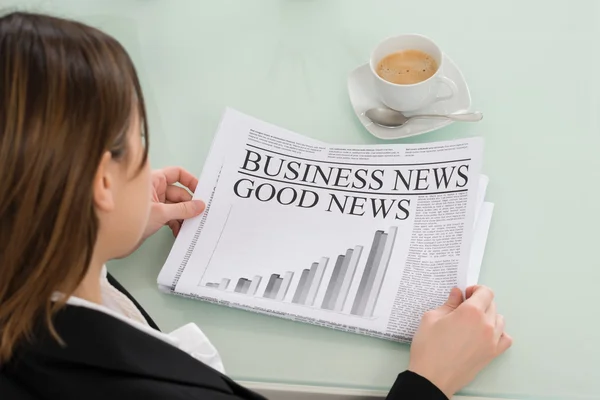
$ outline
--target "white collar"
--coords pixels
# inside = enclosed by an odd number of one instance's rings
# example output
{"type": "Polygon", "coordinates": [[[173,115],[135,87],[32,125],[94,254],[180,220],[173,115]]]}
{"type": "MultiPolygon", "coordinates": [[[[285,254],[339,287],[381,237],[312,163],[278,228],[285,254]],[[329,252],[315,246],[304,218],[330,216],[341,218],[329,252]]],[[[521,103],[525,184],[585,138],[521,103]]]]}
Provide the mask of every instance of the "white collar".
{"type": "MultiPolygon", "coordinates": [[[[71,306],[88,308],[108,315],[130,325],[130,326],[167,343],[185,352],[200,361],[222,373],[225,373],[224,367],[219,354],[216,349],[195,323],[189,323],[167,334],[154,329],[147,324],[141,322],[105,305],[101,305],[75,296],[70,296],[65,303],[71,306]]],[[[136,310],[138,309],[129,299],[124,296],[117,301],[123,303],[123,298],[136,310]]],[[[62,297],[61,293],[55,292],[52,297],[53,301],[62,297]]],[[[106,268],[103,267],[100,279],[106,279],[106,268]]]]}

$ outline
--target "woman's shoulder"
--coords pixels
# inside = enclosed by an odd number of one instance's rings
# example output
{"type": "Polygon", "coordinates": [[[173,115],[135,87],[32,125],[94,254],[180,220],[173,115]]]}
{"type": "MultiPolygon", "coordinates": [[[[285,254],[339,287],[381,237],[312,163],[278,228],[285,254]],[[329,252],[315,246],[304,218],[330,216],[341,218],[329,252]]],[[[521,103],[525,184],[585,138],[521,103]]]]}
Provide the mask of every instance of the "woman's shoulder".
{"type": "Polygon", "coordinates": [[[21,400],[41,400],[37,397],[34,397],[34,394],[29,391],[25,388],[18,384],[15,380],[8,377],[5,373],[3,369],[0,369],[0,395],[2,399],[21,400]]]}
{"type": "Polygon", "coordinates": [[[87,392],[94,388],[90,398],[116,399],[114,393],[128,393],[136,398],[154,399],[159,392],[165,398],[210,398],[218,393],[223,396],[234,396],[238,387],[226,377],[187,354],[168,344],[100,311],[82,307],[67,305],[53,317],[55,329],[63,343],[59,343],[43,328],[36,329],[33,340],[19,346],[11,361],[3,367],[4,378],[16,382],[27,388],[33,388],[40,393],[50,393],[60,390],[60,399],[80,398],[82,391],[87,392]]]}

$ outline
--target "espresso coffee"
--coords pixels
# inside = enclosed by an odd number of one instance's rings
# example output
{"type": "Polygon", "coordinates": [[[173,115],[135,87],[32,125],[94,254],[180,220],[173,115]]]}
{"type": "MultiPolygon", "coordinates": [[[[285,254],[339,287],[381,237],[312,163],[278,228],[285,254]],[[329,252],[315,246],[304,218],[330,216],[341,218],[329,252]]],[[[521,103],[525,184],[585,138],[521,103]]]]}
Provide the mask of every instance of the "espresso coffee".
{"type": "Polygon", "coordinates": [[[390,54],[385,57],[378,63],[376,71],[381,78],[389,82],[396,84],[415,84],[426,80],[433,76],[438,68],[437,62],[427,53],[417,50],[406,50],[390,54]]]}

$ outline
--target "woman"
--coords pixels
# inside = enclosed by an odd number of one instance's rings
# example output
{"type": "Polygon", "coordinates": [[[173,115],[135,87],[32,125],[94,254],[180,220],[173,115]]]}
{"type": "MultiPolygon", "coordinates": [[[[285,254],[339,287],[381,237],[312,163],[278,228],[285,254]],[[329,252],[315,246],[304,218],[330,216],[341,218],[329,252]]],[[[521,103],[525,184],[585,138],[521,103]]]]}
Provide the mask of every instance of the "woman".
{"type": "MultiPolygon", "coordinates": [[[[105,262],[131,253],[144,239],[166,223],[177,233],[181,220],[202,213],[203,204],[192,202],[189,193],[173,185],[177,180],[194,191],[198,180],[177,167],[151,173],[147,159],[148,134],[143,96],[132,61],[117,41],[97,30],[76,22],[36,14],[14,13],[0,18],[0,275],[0,399],[253,399],[262,398],[222,375],[219,357],[197,327],[187,325],[185,335],[161,333],[141,307],[104,269],[105,262]]],[[[456,288],[445,305],[426,314],[412,344],[409,369],[399,375],[388,398],[447,399],[470,381],[490,361],[509,347],[512,339],[504,332],[503,318],[496,314],[492,291],[482,286],[467,289],[466,301],[456,288]]]]}

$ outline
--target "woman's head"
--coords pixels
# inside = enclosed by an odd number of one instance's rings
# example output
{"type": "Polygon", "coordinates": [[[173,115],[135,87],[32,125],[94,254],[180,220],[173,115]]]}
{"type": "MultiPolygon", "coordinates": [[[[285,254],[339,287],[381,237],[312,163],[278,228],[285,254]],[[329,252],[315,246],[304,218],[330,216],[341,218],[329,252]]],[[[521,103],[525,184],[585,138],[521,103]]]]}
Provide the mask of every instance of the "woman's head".
{"type": "Polygon", "coordinates": [[[50,303],[52,293],[58,290],[68,295],[76,289],[91,265],[128,253],[140,239],[149,213],[150,185],[147,157],[147,133],[145,109],[141,88],[133,65],[126,52],[116,40],[94,28],[75,22],[36,14],[14,13],[0,18],[0,364],[10,357],[15,345],[29,335],[37,319],[44,316],[51,331],[50,316],[62,303],[50,303]]]}

